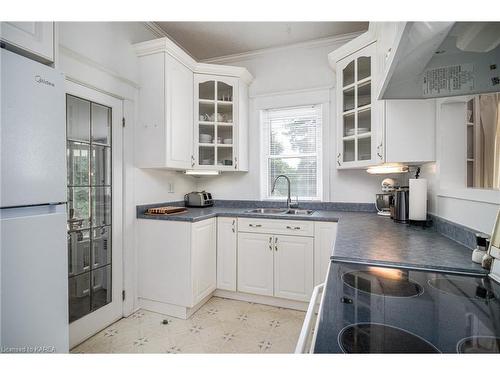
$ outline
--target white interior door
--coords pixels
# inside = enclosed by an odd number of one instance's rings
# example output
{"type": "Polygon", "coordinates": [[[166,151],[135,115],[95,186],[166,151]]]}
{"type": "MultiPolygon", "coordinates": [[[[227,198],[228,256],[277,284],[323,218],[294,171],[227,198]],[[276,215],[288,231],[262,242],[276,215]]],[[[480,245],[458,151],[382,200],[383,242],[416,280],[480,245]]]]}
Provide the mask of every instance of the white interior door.
{"type": "Polygon", "coordinates": [[[89,88],[70,82],[66,82],[67,161],[68,165],[68,259],[70,342],[70,347],[73,347],[122,317],[123,262],[122,257],[122,208],[123,204],[122,191],[122,135],[123,101],[89,88]]]}

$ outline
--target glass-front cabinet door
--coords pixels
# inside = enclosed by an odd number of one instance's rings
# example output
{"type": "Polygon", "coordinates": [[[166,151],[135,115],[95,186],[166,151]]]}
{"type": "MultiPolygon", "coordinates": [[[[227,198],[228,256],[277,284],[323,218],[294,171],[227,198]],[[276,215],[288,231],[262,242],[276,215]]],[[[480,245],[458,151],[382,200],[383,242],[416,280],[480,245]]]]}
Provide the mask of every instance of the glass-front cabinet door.
{"type": "Polygon", "coordinates": [[[337,168],[350,168],[363,167],[379,163],[383,158],[382,150],[381,133],[377,128],[379,122],[377,118],[380,114],[375,96],[375,92],[373,75],[375,71],[374,65],[375,61],[375,44],[372,44],[341,60],[337,64],[337,156],[336,160],[337,168]]]}
{"type": "Polygon", "coordinates": [[[234,78],[199,74],[195,74],[195,81],[195,163],[195,167],[200,169],[233,170],[237,168],[236,145],[238,93],[238,80],[234,78]]]}

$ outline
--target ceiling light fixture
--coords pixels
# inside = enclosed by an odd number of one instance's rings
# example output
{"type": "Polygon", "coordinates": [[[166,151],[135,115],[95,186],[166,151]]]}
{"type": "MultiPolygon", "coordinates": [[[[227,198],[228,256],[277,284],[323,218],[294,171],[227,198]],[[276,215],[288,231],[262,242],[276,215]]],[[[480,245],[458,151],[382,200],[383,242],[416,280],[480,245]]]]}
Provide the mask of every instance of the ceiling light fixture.
{"type": "Polygon", "coordinates": [[[219,175],[220,173],[220,171],[214,170],[187,170],[184,172],[186,175],[199,176],[210,176],[219,175]]]}
{"type": "Polygon", "coordinates": [[[404,173],[408,172],[408,167],[400,164],[392,164],[388,163],[382,165],[370,167],[366,170],[370,174],[387,174],[404,173]]]}

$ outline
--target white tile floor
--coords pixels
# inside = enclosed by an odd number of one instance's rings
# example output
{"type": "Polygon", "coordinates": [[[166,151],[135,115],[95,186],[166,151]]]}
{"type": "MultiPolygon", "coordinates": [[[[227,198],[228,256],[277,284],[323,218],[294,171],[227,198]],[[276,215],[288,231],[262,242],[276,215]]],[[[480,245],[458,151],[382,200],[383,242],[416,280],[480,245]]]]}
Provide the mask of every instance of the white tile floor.
{"type": "Polygon", "coordinates": [[[127,318],[122,319],[97,334],[73,349],[71,353],[293,353],[303,321],[305,312],[221,298],[213,297],[187,321],[143,310],[140,310],[127,318]],[[168,319],[168,325],[161,324],[164,319],[168,319]]]}

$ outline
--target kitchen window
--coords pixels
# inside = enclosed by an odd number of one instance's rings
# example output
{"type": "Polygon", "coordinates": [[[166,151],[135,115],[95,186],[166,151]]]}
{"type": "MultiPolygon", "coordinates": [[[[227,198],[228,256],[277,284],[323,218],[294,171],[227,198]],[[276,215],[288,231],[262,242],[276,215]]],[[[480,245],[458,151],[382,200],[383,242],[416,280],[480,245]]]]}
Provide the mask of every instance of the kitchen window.
{"type": "Polygon", "coordinates": [[[261,120],[263,139],[263,156],[262,160],[263,180],[262,195],[263,199],[287,199],[287,184],[285,179],[278,179],[275,191],[271,195],[272,185],[276,177],[281,174],[288,176],[291,182],[291,193],[292,199],[296,197],[300,200],[320,200],[322,196],[322,175],[321,170],[322,151],[321,147],[322,141],[322,105],[311,105],[307,106],[293,107],[263,110],[261,114],[261,120]]]}

